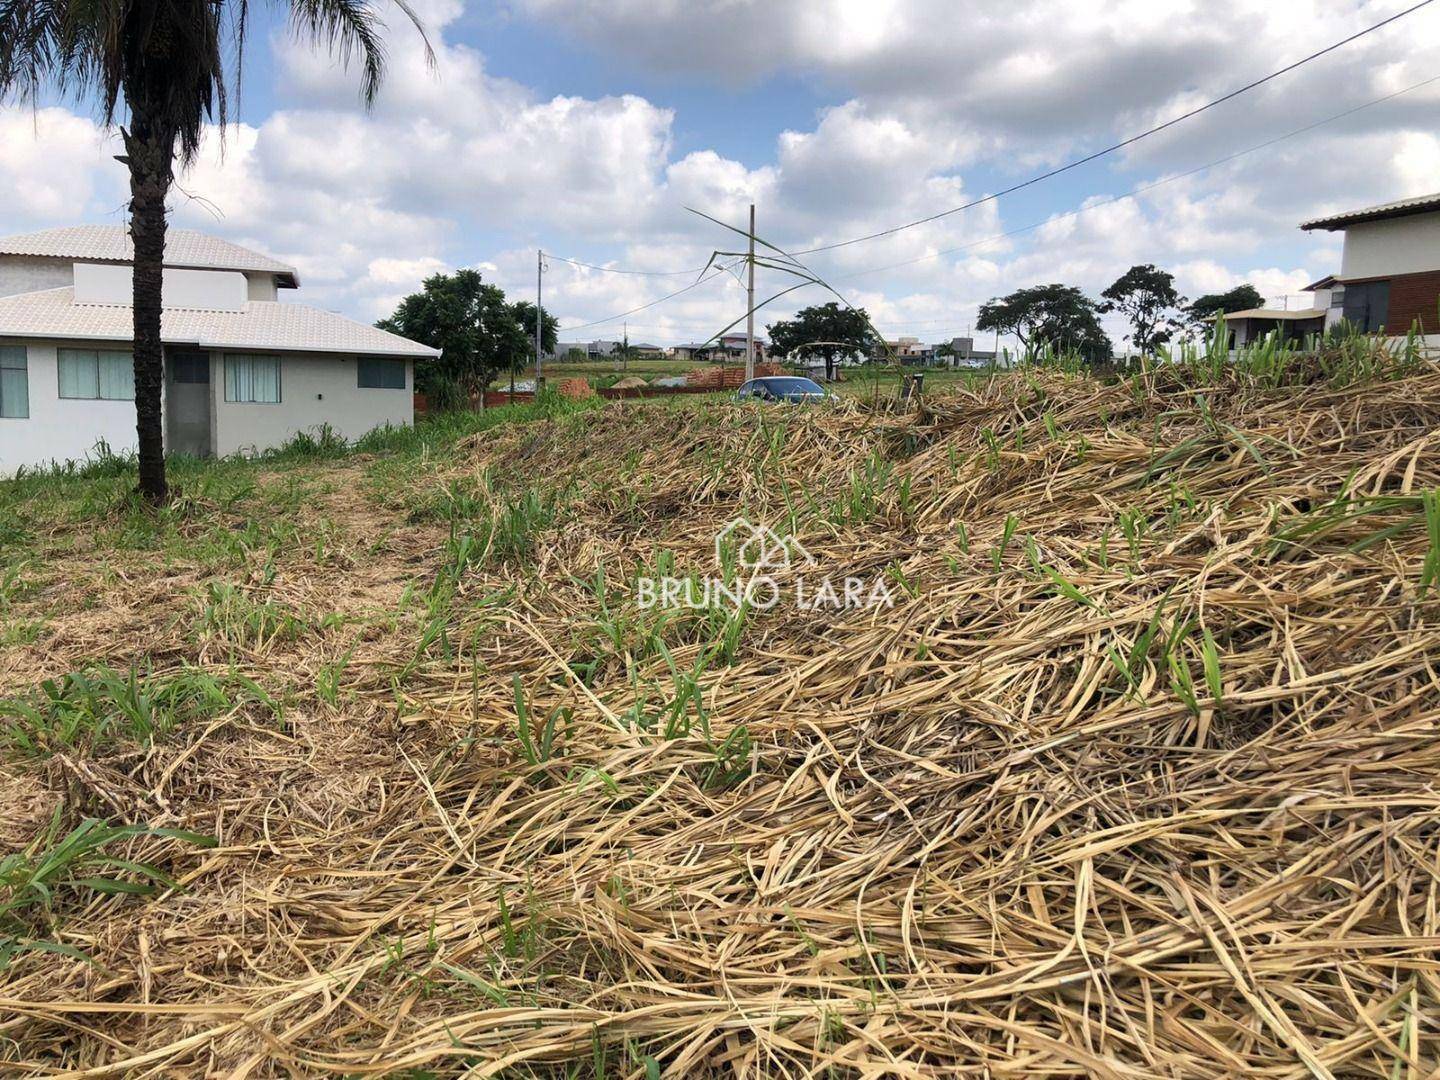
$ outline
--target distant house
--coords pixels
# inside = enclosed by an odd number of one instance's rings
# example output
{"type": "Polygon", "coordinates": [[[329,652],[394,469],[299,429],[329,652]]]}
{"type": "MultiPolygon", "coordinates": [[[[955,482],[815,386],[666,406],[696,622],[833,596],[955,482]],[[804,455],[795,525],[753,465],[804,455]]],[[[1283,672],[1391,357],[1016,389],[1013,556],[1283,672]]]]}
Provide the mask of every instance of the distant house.
{"type": "Polygon", "coordinates": [[[872,355],[877,359],[896,359],[903,363],[911,363],[924,362],[933,350],[924,345],[916,337],[904,336],[893,340],[886,340],[873,346],[872,355]]]}
{"type": "Polygon", "coordinates": [[[1344,243],[1339,274],[1310,286],[1318,294],[1327,290],[1324,325],[1329,327],[1344,319],[1367,332],[1385,331],[1402,336],[1417,324],[1429,338],[1440,334],[1440,192],[1307,221],[1299,227],[1304,230],[1344,231],[1344,243]]]}
{"type": "Polygon", "coordinates": [[[951,339],[943,350],[936,348],[936,363],[951,367],[972,369],[992,366],[997,361],[997,354],[992,350],[975,349],[973,337],[957,337],[951,339]]]}
{"type": "MultiPolygon", "coordinates": [[[[717,348],[712,349],[712,359],[723,359],[729,361],[739,360],[743,361],[745,355],[747,339],[745,334],[727,334],[720,338],[717,348]]],[[[755,340],[755,362],[761,362],[765,359],[767,346],[764,340],[757,336],[755,340]]]]}
{"type": "Polygon", "coordinates": [[[673,346],[670,351],[671,356],[678,360],[686,360],[695,361],[709,359],[710,352],[713,347],[713,343],[688,343],[673,346]]]}
{"type": "Polygon", "coordinates": [[[1252,308],[1224,314],[1225,326],[1229,336],[1229,349],[1234,350],[1251,344],[1278,330],[1283,340],[1298,342],[1320,334],[1325,329],[1326,309],[1318,307],[1292,310],[1277,308],[1252,308]]]}
{"type": "MultiPolygon", "coordinates": [[[[735,362],[744,360],[746,348],[746,336],[742,334],[727,334],[717,340],[713,339],[703,343],[688,343],[672,347],[671,354],[675,359],[701,361],[735,362]]],[[[755,358],[757,363],[763,361],[766,355],[766,343],[758,336],[755,341],[755,358]]]]}
{"type": "Polygon", "coordinates": [[[973,338],[953,338],[948,342],[937,345],[924,344],[916,337],[902,337],[875,347],[873,354],[876,359],[886,360],[892,356],[900,363],[909,366],[941,366],[959,368],[976,368],[988,366],[995,361],[996,355],[993,351],[975,349],[973,338]]]}
{"type": "MultiPolygon", "coordinates": [[[[621,350],[622,341],[598,339],[590,342],[558,342],[554,353],[550,354],[551,358],[566,360],[583,358],[589,360],[596,360],[614,356],[621,350]]],[[[641,343],[629,345],[630,356],[639,356],[648,354],[657,355],[664,354],[659,346],[641,343]]]]}
{"type": "MultiPolygon", "coordinates": [[[[413,362],[437,357],[440,351],[321,309],[278,300],[279,292],[299,287],[296,268],[260,253],[196,231],[168,230],[163,285],[164,381],[162,387],[162,421],[166,451],[204,456],[275,447],[301,432],[327,425],[342,437],[355,438],[385,424],[404,425],[413,422],[413,362]]],[[[133,371],[132,250],[126,229],[118,224],[58,228],[0,239],[0,473],[85,457],[102,441],[119,454],[137,445],[133,371]]]]}

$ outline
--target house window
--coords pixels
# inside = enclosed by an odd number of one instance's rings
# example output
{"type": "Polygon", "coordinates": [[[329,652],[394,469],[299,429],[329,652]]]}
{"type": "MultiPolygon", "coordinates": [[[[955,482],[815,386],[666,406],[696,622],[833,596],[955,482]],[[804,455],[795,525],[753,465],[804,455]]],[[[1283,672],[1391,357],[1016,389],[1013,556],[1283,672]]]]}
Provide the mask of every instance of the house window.
{"type": "Polygon", "coordinates": [[[271,355],[245,354],[227,354],[225,358],[226,383],[225,398],[227,402],[244,403],[276,403],[281,402],[280,357],[271,355]]]}
{"type": "Polygon", "coordinates": [[[0,347],[0,418],[29,418],[27,353],[25,347],[0,347]]]}
{"type": "Polygon", "coordinates": [[[174,354],[171,356],[172,380],[178,384],[208,384],[210,380],[208,355],[200,354],[174,354]]]}
{"type": "Polygon", "coordinates": [[[127,351],[107,350],[69,349],[58,349],[58,371],[59,393],[60,398],[95,400],[134,400],[134,370],[132,354],[127,351]]]}
{"type": "Polygon", "coordinates": [[[1387,324],[1390,281],[1377,281],[1346,283],[1343,297],[1343,317],[1363,332],[1372,333],[1380,330],[1387,324]]]}
{"type": "Polygon", "coordinates": [[[406,363],[402,360],[360,357],[357,364],[357,384],[359,388],[402,389],[406,389],[406,363]]]}

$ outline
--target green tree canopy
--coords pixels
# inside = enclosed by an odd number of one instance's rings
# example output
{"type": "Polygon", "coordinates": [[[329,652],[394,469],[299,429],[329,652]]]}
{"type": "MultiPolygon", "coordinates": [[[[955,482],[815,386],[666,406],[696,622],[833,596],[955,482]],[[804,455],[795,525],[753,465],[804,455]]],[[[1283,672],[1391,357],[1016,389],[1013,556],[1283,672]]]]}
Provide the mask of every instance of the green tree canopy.
{"type": "MultiPolygon", "coordinates": [[[[535,329],[535,304],[522,299],[513,305],[514,313],[527,337],[533,345],[535,329]]],[[[553,355],[557,347],[558,337],[558,319],[549,312],[545,310],[542,325],[542,351],[547,355],[553,355]]]]}
{"type": "Polygon", "coordinates": [[[1184,311],[1192,324],[1201,323],[1211,316],[1262,307],[1264,306],[1264,298],[1253,285],[1247,283],[1235,287],[1225,292],[1203,295],[1187,306],[1184,311]]]}
{"type": "MultiPolygon", "coordinates": [[[[526,303],[509,304],[499,286],[485,284],[477,270],[461,269],[452,274],[436,274],[424,281],[422,291],[404,298],[392,316],[377,323],[377,327],[443,350],[439,359],[417,364],[417,389],[444,396],[449,386],[458,387],[466,397],[479,392],[500,372],[521,369],[533,355],[534,306],[526,303]],[[519,310],[528,307],[530,331],[528,335],[519,310]]],[[[554,347],[552,320],[547,314],[546,323],[554,347]]]]}
{"type": "Polygon", "coordinates": [[[1178,311],[1186,301],[1175,291],[1173,275],[1150,264],[1134,265],[1104,291],[1098,310],[1103,313],[1119,312],[1128,322],[1131,328],[1127,338],[1141,354],[1153,354],[1156,349],[1170,340],[1182,326],[1178,311]]]}
{"type": "Polygon", "coordinates": [[[1057,350],[1078,353],[1088,364],[1107,360],[1112,354],[1112,345],[1099,323],[1096,305],[1077,288],[1060,284],[1049,284],[1021,289],[981,305],[976,324],[978,330],[1014,334],[1027,352],[1049,345],[1057,350]]]}
{"type": "Polygon", "coordinates": [[[837,362],[848,356],[868,354],[876,339],[863,309],[851,309],[834,302],[802,308],[792,319],[778,321],[765,327],[771,341],[770,353],[776,357],[820,356],[825,362],[827,379],[834,379],[837,362]]]}

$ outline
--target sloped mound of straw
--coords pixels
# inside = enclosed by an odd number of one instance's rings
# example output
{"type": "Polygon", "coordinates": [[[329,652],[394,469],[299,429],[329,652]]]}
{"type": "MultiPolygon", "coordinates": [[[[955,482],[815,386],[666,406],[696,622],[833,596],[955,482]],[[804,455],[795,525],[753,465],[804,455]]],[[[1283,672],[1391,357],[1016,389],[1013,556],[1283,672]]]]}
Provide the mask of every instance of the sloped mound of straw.
{"type": "MultiPolygon", "coordinates": [[[[293,739],[252,730],[197,744],[182,735],[125,774],[139,791],[165,789],[175,821],[220,836],[221,848],[197,855],[158,841],[136,855],[168,859],[187,887],[144,906],[99,902],[70,923],[104,969],[54,959],[18,964],[0,998],[0,1031],[23,1066],[137,1075],[389,1074],[564,1075],[785,1076],[1419,1077],[1436,1069],[1440,914],[1440,643],[1423,494],[1440,487],[1440,372],[1428,366],[1391,381],[1269,387],[1232,374],[1210,386],[1172,371],[1111,385],[1052,374],[1017,374],[920,409],[645,411],[619,406],[478,441],[450,487],[481,490],[492,527],[535,491],[555,500],[553,519],[507,550],[489,526],[449,605],[445,649],[382,641],[361,646],[348,705],[300,711],[293,739]],[[792,532],[817,563],[802,572],[884,578],[894,607],[811,612],[783,602],[736,625],[710,612],[640,611],[632,593],[639,574],[714,574],[714,534],[736,515],[792,532]],[[518,731],[515,676],[532,742],[518,731]]],[[[446,560],[425,532],[427,575],[446,560]]]]}

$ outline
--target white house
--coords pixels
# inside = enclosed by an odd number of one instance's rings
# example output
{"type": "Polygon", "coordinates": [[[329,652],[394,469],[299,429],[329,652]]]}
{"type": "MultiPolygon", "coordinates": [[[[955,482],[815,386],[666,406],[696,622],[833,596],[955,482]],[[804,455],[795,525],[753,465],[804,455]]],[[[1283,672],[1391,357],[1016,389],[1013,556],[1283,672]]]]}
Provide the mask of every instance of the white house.
{"type": "MultiPolygon", "coordinates": [[[[1326,312],[1321,305],[1323,297],[1318,297],[1313,307],[1303,309],[1253,308],[1226,313],[1224,317],[1231,350],[1253,344],[1277,330],[1284,341],[1301,342],[1320,335],[1325,328],[1326,312]]],[[[1322,283],[1317,283],[1305,291],[1316,291],[1322,283]]],[[[1212,316],[1212,322],[1219,316],[1212,316]]]]}
{"type": "Polygon", "coordinates": [[[1324,308],[1326,328],[1344,319],[1367,332],[1387,331],[1391,335],[1404,335],[1418,324],[1431,341],[1440,340],[1440,217],[1440,192],[1308,221],[1299,226],[1304,230],[1344,231],[1340,272],[1309,287],[1324,299],[1315,306],[1324,308]]]}
{"type": "MultiPolygon", "coordinates": [[[[166,348],[162,396],[166,452],[207,456],[266,449],[324,425],[352,440],[384,424],[401,425],[413,422],[414,361],[436,357],[440,351],[327,311],[279,300],[279,291],[299,287],[296,269],[264,255],[197,231],[168,230],[163,285],[162,337],[166,348]]],[[[137,446],[132,357],[131,244],[123,226],[91,225],[47,230],[0,239],[0,475],[57,461],[84,459],[102,441],[117,453],[137,446]]]]}

